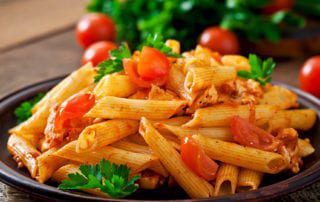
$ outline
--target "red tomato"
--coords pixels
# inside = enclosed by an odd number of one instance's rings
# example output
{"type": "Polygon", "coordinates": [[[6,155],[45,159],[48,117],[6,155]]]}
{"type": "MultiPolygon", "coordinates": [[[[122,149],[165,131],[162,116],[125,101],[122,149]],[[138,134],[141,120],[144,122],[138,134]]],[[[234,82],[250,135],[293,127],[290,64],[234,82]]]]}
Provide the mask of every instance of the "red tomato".
{"type": "Polygon", "coordinates": [[[237,36],[232,32],[228,30],[218,27],[209,27],[202,33],[200,37],[199,44],[205,47],[209,48],[213,51],[217,51],[221,54],[237,54],[239,51],[239,44],[237,36]]]}
{"type": "Polygon", "coordinates": [[[263,12],[267,14],[271,14],[276,12],[279,11],[284,10],[288,10],[292,8],[294,4],[294,0],[273,0],[272,3],[271,3],[264,8],[263,7],[263,12]]]}
{"type": "Polygon", "coordinates": [[[92,108],[95,103],[95,97],[94,95],[89,93],[84,93],[86,94],[77,94],[69,98],[60,105],[57,110],[57,116],[55,120],[55,125],[56,127],[63,126],[63,125],[65,121],[77,118],[81,118],[82,117],[92,108]]]}
{"type": "Polygon", "coordinates": [[[300,71],[299,79],[300,81],[300,85],[301,89],[314,95],[320,98],[320,56],[314,56],[306,61],[300,71]]]}
{"type": "Polygon", "coordinates": [[[269,133],[246,120],[239,117],[240,116],[236,116],[232,118],[231,123],[231,130],[233,135],[233,139],[237,142],[242,145],[256,148],[268,151],[276,151],[279,145],[279,141],[273,136],[269,133]]]}
{"type": "Polygon", "coordinates": [[[145,46],[144,46],[141,52],[140,56],[140,60],[138,64],[138,73],[141,77],[142,78],[146,80],[151,80],[155,79],[159,77],[163,77],[168,75],[170,70],[170,63],[167,57],[157,49],[145,46]]]}
{"type": "Polygon", "coordinates": [[[86,15],[78,22],[76,30],[76,34],[78,41],[81,46],[85,48],[97,41],[114,41],[115,39],[116,33],[116,29],[115,25],[110,17],[107,16],[102,14],[94,13],[96,14],[88,14],[86,15]]]}
{"type": "Polygon", "coordinates": [[[186,136],[183,140],[181,145],[180,154],[181,152],[181,157],[185,164],[194,172],[198,175],[205,179],[209,181],[215,179],[218,168],[218,164],[217,164],[205,154],[204,150],[193,140],[191,136],[186,136]]]}
{"type": "Polygon", "coordinates": [[[117,46],[115,43],[106,41],[99,41],[101,42],[97,42],[89,46],[85,51],[82,58],[82,64],[85,64],[89,62],[92,62],[93,66],[95,66],[99,64],[101,62],[105,60],[109,59],[109,51],[117,48],[117,46]]]}
{"type": "Polygon", "coordinates": [[[144,88],[150,88],[152,84],[159,86],[161,86],[165,84],[167,79],[167,77],[160,77],[153,80],[148,80],[142,79],[139,75],[137,71],[137,62],[132,59],[123,59],[123,65],[126,73],[129,77],[130,80],[139,87],[144,88]]]}

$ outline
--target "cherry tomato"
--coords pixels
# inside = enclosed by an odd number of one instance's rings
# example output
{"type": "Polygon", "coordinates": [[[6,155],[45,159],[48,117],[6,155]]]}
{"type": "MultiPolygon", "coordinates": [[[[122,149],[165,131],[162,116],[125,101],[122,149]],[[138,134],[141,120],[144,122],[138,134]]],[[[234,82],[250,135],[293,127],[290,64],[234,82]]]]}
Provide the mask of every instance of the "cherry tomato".
{"type": "Polygon", "coordinates": [[[102,14],[94,13],[96,14],[88,14],[83,17],[78,23],[77,25],[76,32],[77,39],[80,45],[85,48],[98,41],[114,41],[115,39],[116,33],[116,29],[115,25],[110,17],[107,16],[102,14]]]}
{"type": "Polygon", "coordinates": [[[194,172],[198,175],[205,179],[209,181],[215,179],[218,168],[218,164],[217,164],[205,154],[204,150],[193,140],[191,136],[186,136],[182,141],[180,153],[181,153],[181,157],[185,164],[194,172]]]}
{"type": "Polygon", "coordinates": [[[157,49],[145,46],[144,46],[141,52],[140,56],[140,60],[138,64],[138,73],[142,79],[149,80],[153,80],[157,78],[166,76],[169,74],[170,68],[170,63],[167,57],[157,49]]]}
{"type": "Polygon", "coordinates": [[[86,94],[77,94],[69,98],[60,105],[57,110],[57,115],[55,119],[55,126],[59,128],[59,126],[63,126],[64,123],[68,120],[79,118],[83,117],[93,106],[95,103],[95,97],[94,95],[89,93],[84,93],[86,94]]]}
{"type": "Polygon", "coordinates": [[[209,48],[213,51],[216,51],[223,55],[228,54],[235,54],[239,52],[239,44],[237,36],[232,32],[228,30],[218,27],[209,27],[202,33],[200,37],[199,44],[205,47],[209,48]]]}
{"type": "Polygon", "coordinates": [[[314,95],[320,98],[320,56],[314,56],[306,61],[300,71],[299,79],[300,81],[300,85],[301,89],[314,95]]]}
{"type": "Polygon", "coordinates": [[[284,10],[288,10],[292,8],[294,4],[294,0],[273,0],[272,3],[271,3],[264,8],[263,7],[263,12],[267,14],[271,14],[276,12],[279,11],[284,10]]]}
{"type": "Polygon", "coordinates": [[[93,66],[95,66],[99,64],[101,62],[105,60],[109,59],[109,51],[117,48],[117,45],[115,43],[106,41],[99,41],[101,42],[97,42],[89,46],[85,51],[82,58],[82,64],[85,64],[89,62],[92,62],[93,66]]]}
{"type": "Polygon", "coordinates": [[[142,79],[139,75],[137,71],[137,66],[138,66],[137,62],[132,59],[123,59],[123,64],[126,74],[128,75],[130,80],[139,87],[144,88],[150,88],[152,84],[159,86],[161,86],[165,84],[167,80],[167,77],[160,77],[153,80],[148,80],[142,79]]]}
{"type": "Polygon", "coordinates": [[[237,142],[242,145],[256,148],[268,151],[276,151],[280,143],[276,138],[269,133],[246,120],[237,116],[236,116],[232,118],[231,123],[231,131],[233,135],[233,139],[237,142]]]}

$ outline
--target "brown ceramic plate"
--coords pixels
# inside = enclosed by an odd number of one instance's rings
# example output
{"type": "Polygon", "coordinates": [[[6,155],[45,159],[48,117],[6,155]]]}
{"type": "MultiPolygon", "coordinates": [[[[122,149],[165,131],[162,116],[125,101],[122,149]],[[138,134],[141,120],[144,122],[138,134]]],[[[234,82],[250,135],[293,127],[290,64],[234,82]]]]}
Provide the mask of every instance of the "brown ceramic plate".
{"type": "MultiPolygon", "coordinates": [[[[37,93],[46,91],[59,82],[63,77],[50,80],[32,85],[11,94],[0,100],[0,180],[5,183],[18,189],[24,191],[42,198],[46,198],[52,200],[62,200],[73,201],[77,200],[104,201],[116,201],[113,199],[107,199],[84,194],[79,192],[65,192],[58,190],[53,182],[49,182],[46,184],[41,184],[30,178],[29,174],[23,169],[18,169],[16,164],[7,151],[6,144],[8,137],[8,129],[16,125],[16,119],[14,116],[14,109],[23,101],[34,97],[37,93]]],[[[297,89],[283,84],[277,83],[283,85],[298,94],[300,103],[302,108],[311,108],[316,110],[318,114],[318,120],[316,125],[309,131],[302,133],[302,137],[308,137],[316,148],[316,152],[312,155],[304,159],[304,164],[300,173],[296,175],[288,173],[284,173],[276,175],[265,175],[262,186],[257,190],[219,198],[203,199],[200,201],[210,201],[221,200],[225,201],[246,200],[260,200],[269,199],[296,191],[313,183],[320,179],[320,124],[319,120],[320,114],[320,100],[297,89]]],[[[128,199],[137,200],[170,200],[188,199],[187,195],[180,189],[168,189],[165,188],[151,191],[145,191],[139,190],[133,195],[128,199]]]]}

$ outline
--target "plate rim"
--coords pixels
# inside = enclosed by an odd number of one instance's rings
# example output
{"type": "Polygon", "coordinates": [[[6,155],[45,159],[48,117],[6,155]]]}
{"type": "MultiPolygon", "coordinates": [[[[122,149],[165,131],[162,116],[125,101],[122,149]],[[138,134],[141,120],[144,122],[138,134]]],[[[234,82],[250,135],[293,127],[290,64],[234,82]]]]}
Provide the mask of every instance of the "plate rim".
{"type": "MultiPolygon", "coordinates": [[[[269,199],[294,192],[306,187],[320,180],[320,159],[314,165],[300,173],[282,181],[251,191],[228,196],[203,199],[178,199],[172,201],[231,201],[256,200],[263,200],[267,198],[269,199]],[[278,193],[276,187],[291,183],[294,182],[291,186],[292,187],[284,188],[278,193]]],[[[58,200],[68,200],[73,201],[77,200],[104,201],[140,201],[142,200],[128,199],[111,199],[88,195],[81,195],[71,192],[62,191],[53,186],[45,184],[41,184],[29,177],[25,176],[10,168],[0,158],[0,181],[19,190],[37,197],[60,201],[58,200]]],[[[67,76],[63,75],[31,84],[7,94],[0,98],[0,115],[4,110],[4,105],[8,105],[7,101],[16,97],[20,97],[24,96],[27,97],[31,94],[42,88],[49,87],[49,88],[67,76]]],[[[279,82],[273,82],[274,84],[283,86],[293,91],[298,95],[298,99],[306,101],[315,106],[319,120],[320,114],[320,99],[317,98],[290,85],[279,82]]],[[[165,200],[148,200],[151,201],[167,201],[165,200]]]]}

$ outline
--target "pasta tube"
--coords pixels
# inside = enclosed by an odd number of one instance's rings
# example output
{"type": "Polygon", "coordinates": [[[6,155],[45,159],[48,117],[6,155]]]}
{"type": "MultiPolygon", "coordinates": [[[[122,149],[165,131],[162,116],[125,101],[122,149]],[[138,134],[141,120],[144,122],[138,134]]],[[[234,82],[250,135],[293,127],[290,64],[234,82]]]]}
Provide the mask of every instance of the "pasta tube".
{"type": "MultiPolygon", "coordinates": [[[[186,127],[213,127],[228,126],[230,125],[230,121],[233,116],[239,116],[243,118],[249,118],[250,114],[250,107],[246,105],[218,105],[218,106],[203,108],[196,110],[193,119],[185,124],[183,125],[186,127]]],[[[273,106],[263,105],[259,105],[255,107],[255,116],[257,123],[261,125],[267,122],[274,114],[277,109],[273,106]]]]}
{"type": "Polygon", "coordinates": [[[43,153],[37,158],[38,172],[36,178],[38,182],[43,183],[49,179],[56,170],[69,162],[67,159],[52,155],[57,149],[55,148],[53,148],[43,153]]]}
{"type": "Polygon", "coordinates": [[[240,171],[239,175],[238,180],[237,190],[240,192],[250,191],[252,190],[256,190],[259,186],[261,182],[263,177],[263,173],[261,172],[256,171],[244,168],[243,167],[240,171]]]}
{"type": "Polygon", "coordinates": [[[310,144],[310,140],[308,138],[304,139],[300,139],[299,137],[298,141],[299,155],[299,156],[304,157],[306,157],[310,155],[315,151],[314,147],[310,144]]]}
{"type": "Polygon", "coordinates": [[[207,88],[212,85],[218,86],[227,81],[236,79],[237,73],[234,67],[222,66],[216,66],[214,67],[207,68],[199,67],[189,68],[185,78],[184,87],[189,94],[191,94],[207,88]]]}
{"type": "Polygon", "coordinates": [[[266,93],[264,93],[262,98],[259,100],[259,104],[267,105],[271,105],[275,106],[279,109],[287,109],[292,107],[296,107],[298,105],[297,100],[297,95],[289,90],[283,87],[279,86],[273,86],[269,88],[266,93]]]}
{"type": "Polygon", "coordinates": [[[127,75],[116,75],[110,74],[112,75],[107,75],[102,78],[94,89],[93,92],[96,97],[97,101],[105,96],[126,97],[128,97],[133,94],[137,91],[137,87],[130,81],[127,75]]]}
{"type": "Polygon", "coordinates": [[[149,120],[153,123],[160,123],[170,125],[176,126],[180,126],[186,123],[191,120],[191,117],[189,116],[176,116],[178,117],[169,118],[171,119],[161,120],[155,120],[157,121],[149,120]]]}
{"type": "Polygon", "coordinates": [[[187,135],[202,135],[211,138],[218,139],[226,141],[232,141],[232,135],[230,129],[231,128],[198,128],[192,129],[194,128],[188,128],[176,126],[172,126],[164,124],[159,124],[158,123],[157,128],[161,128],[169,130],[169,131],[177,136],[177,137],[182,138],[187,135]]]}
{"type": "Polygon", "coordinates": [[[186,104],[186,101],[172,101],[150,100],[138,100],[121,98],[106,96],[99,101],[85,116],[88,117],[100,118],[111,119],[129,119],[138,120],[144,116],[153,119],[159,120],[163,119],[167,119],[179,112],[183,109],[186,104]]]}
{"type": "Polygon", "coordinates": [[[273,174],[278,173],[288,167],[284,158],[284,157],[279,154],[265,151],[249,147],[242,146],[237,144],[223,141],[217,139],[213,139],[199,135],[194,135],[193,137],[201,146],[205,151],[208,156],[215,160],[218,160],[230,164],[262,172],[269,173],[273,174]]]}
{"type": "Polygon", "coordinates": [[[168,78],[167,84],[166,88],[174,92],[182,98],[189,100],[191,99],[188,94],[185,88],[184,87],[185,76],[183,72],[179,69],[177,65],[173,64],[175,65],[172,65],[168,78]]]}
{"type": "Polygon", "coordinates": [[[9,138],[7,144],[7,148],[10,154],[13,155],[13,159],[17,162],[19,168],[25,166],[28,170],[33,178],[35,178],[37,173],[37,163],[36,159],[40,154],[40,152],[30,143],[21,137],[15,134],[12,134],[9,138]]]}
{"type": "Polygon", "coordinates": [[[76,150],[78,153],[90,151],[101,147],[106,146],[123,138],[129,135],[134,134],[138,132],[139,122],[132,120],[110,120],[107,121],[91,125],[85,128],[81,133],[78,138],[77,143],[76,150]]]}
{"type": "Polygon", "coordinates": [[[146,118],[142,118],[140,126],[140,132],[143,136],[145,140],[161,161],[166,168],[175,179],[182,188],[187,192],[190,197],[195,198],[207,198],[212,195],[213,187],[209,183],[192,172],[184,163],[181,158],[179,154],[165,138],[161,136],[161,135],[152,125],[146,118]]]}
{"type": "Polygon", "coordinates": [[[221,57],[221,61],[223,65],[230,66],[232,66],[236,68],[236,70],[250,70],[250,66],[249,62],[247,58],[240,55],[225,55],[221,57]]]}
{"type": "MultiPolygon", "coordinates": [[[[80,172],[79,165],[75,164],[69,164],[60,168],[53,174],[52,179],[53,180],[59,183],[62,183],[63,180],[65,180],[69,179],[68,175],[72,173],[80,172]]],[[[83,189],[82,191],[95,195],[102,197],[104,197],[109,198],[108,194],[99,190],[100,189],[83,189]]]]}
{"type": "Polygon", "coordinates": [[[273,130],[281,128],[292,128],[304,130],[308,130],[312,128],[316,121],[317,115],[315,111],[311,109],[298,109],[294,110],[283,110],[276,112],[272,119],[269,122],[270,129],[273,130]]]}
{"type": "Polygon", "coordinates": [[[219,167],[215,184],[215,196],[221,196],[234,194],[236,190],[238,180],[239,168],[236,166],[228,164],[222,163],[219,167]]]}
{"type": "Polygon", "coordinates": [[[69,143],[53,154],[56,156],[87,164],[90,163],[97,163],[104,158],[114,163],[119,164],[127,164],[127,166],[131,168],[133,173],[137,173],[149,167],[157,159],[155,156],[148,154],[143,154],[131,152],[107,146],[90,152],[84,152],[80,154],[76,152],[76,146],[77,142],[75,141],[69,143]]]}
{"type": "Polygon", "coordinates": [[[48,117],[50,112],[50,108],[54,105],[62,102],[69,97],[73,95],[92,83],[94,78],[95,72],[90,63],[82,67],[63,80],[61,85],[57,84],[59,88],[55,90],[55,93],[50,94],[50,99],[46,97],[46,101],[41,108],[38,109],[35,114],[34,114],[26,121],[15,127],[10,130],[10,133],[23,134],[42,134],[46,126],[48,117]]]}

